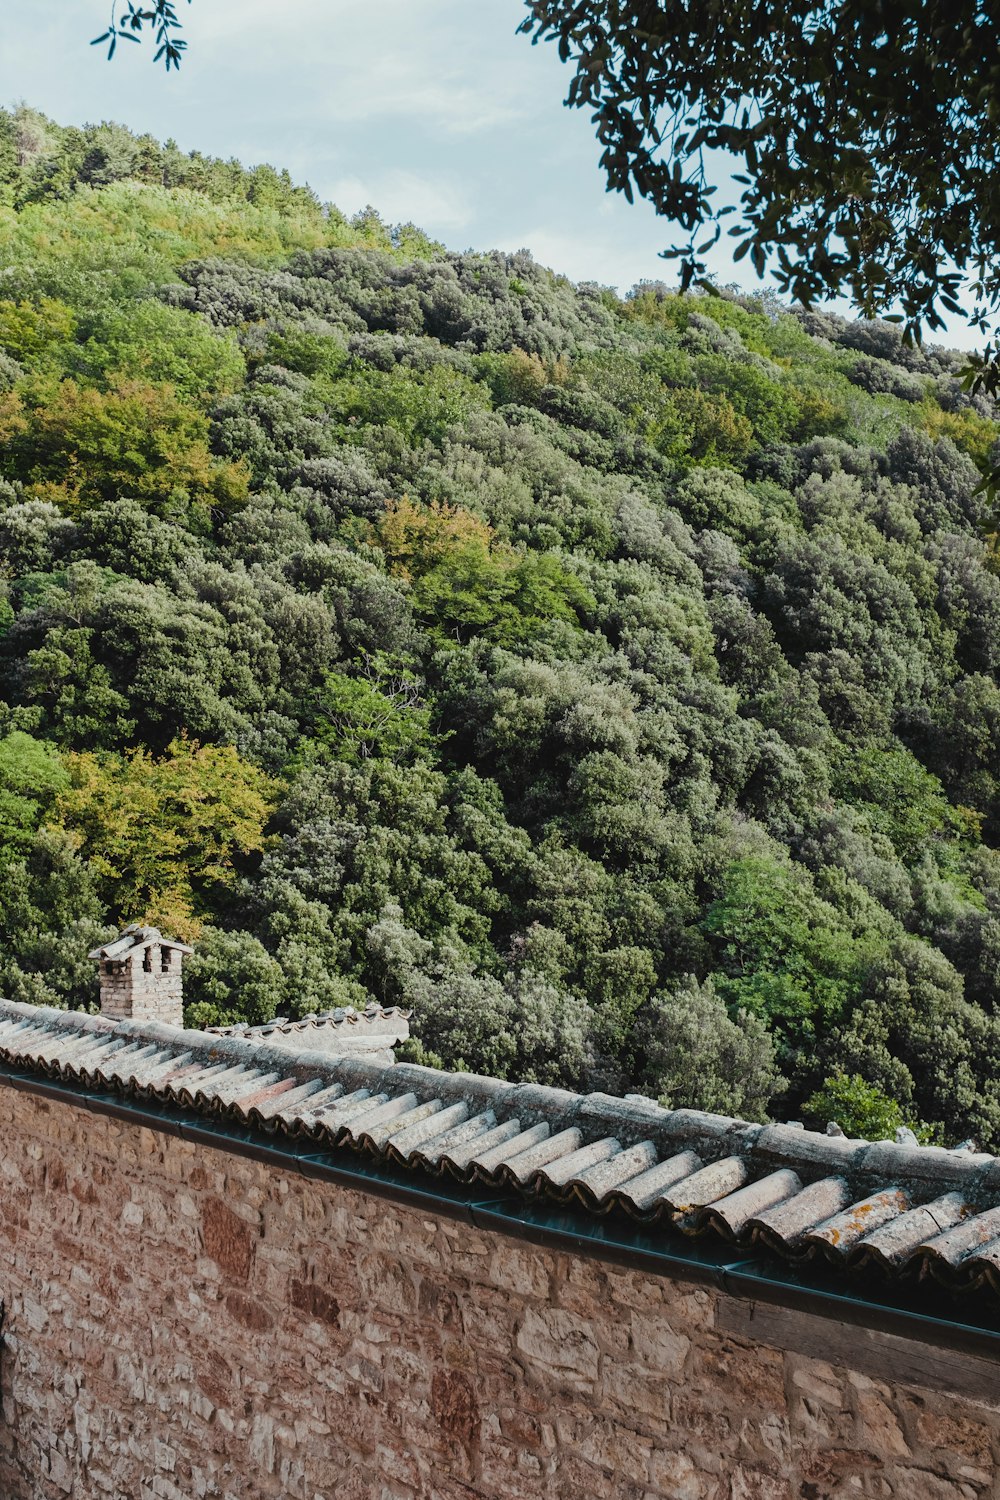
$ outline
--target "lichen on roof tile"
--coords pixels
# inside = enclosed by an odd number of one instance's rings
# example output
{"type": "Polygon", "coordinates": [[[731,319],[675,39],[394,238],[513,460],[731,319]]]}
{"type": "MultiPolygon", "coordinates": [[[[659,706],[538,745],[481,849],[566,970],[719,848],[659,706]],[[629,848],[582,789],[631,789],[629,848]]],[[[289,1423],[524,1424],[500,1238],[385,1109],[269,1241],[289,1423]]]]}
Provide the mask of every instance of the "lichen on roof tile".
{"type": "MultiPolygon", "coordinates": [[[[764,1125],[692,1110],[666,1110],[649,1099],[567,1091],[317,1050],[308,1045],[316,1022],[290,1023],[295,1047],[230,1027],[202,1034],[155,1022],[123,1021],[0,1001],[0,1063],[19,1074],[58,1079],[63,1086],[161,1102],[182,1111],[312,1143],[311,1150],[360,1154],[401,1170],[447,1177],[474,1195],[484,1187],[556,1203],[586,1214],[628,1216],[666,1240],[687,1234],[796,1261],[805,1276],[811,1259],[836,1266],[845,1277],[927,1275],[949,1289],[992,1299],[1000,1295],[1000,1160],[987,1154],[884,1141],[869,1143],[783,1125],[764,1125]]],[[[326,1025],[345,1025],[344,1011],[317,1018],[326,1025]]]]}

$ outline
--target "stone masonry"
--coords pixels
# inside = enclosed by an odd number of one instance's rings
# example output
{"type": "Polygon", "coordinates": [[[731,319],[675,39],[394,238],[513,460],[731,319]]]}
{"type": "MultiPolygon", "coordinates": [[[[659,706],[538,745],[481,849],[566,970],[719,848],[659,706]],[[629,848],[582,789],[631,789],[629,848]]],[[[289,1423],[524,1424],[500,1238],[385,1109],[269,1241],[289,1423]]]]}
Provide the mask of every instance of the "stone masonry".
{"type": "Polygon", "coordinates": [[[1000,1496],[1000,1386],[990,1362],[914,1345],[902,1368],[928,1371],[915,1383],[872,1375],[894,1356],[874,1335],[789,1311],[773,1345],[747,1328],[747,1307],[696,1286],[535,1247],[152,1130],[0,1084],[0,1285],[6,1313],[0,1362],[0,1494],[4,1500],[335,1500],[849,1500],[967,1500],[1000,1496]],[[942,1391],[939,1365],[950,1361],[967,1393],[942,1391]]]}
{"type": "Polygon", "coordinates": [[[164,937],[158,929],[134,924],[123,929],[121,936],[89,953],[88,957],[98,965],[101,1014],[114,1020],[137,1019],[163,1022],[180,1028],[183,1023],[182,962],[193,951],[189,946],[164,937]]]}

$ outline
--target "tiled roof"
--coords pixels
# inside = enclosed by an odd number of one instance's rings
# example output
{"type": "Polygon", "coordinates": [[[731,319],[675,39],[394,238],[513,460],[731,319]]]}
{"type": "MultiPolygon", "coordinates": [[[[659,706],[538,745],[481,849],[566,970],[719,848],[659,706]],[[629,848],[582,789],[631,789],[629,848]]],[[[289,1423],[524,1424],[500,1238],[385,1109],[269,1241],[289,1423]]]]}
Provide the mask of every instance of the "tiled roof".
{"type": "Polygon", "coordinates": [[[407,1065],[383,1066],[374,1062],[185,1031],[158,1023],[124,1022],[0,1001],[0,1064],[103,1092],[168,1103],[187,1111],[444,1177],[480,1192],[482,1185],[581,1209],[590,1215],[626,1214],[668,1237],[680,1233],[775,1253],[789,1262],[839,1265],[852,1277],[874,1270],[892,1276],[927,1274],[951,1290],[1000,1292],[1000,1159],[986,1154],[824,1135],[788,1125],[760,1125],[690,1110],[669,1111],[636,1096],[576,1095],[565,1091],[407,1065]]]}
{"type": "Polygon", "coordinates": [[[406,1034],[411,1011],[397,1007],[380,1007],[373,1004],[362,1011],[347,1007],[314,1013],[298,1019],[275,1017],[272,1021],[254,1026],[245,1023],[205,1028],[206,1034],[213,1036],[241,1038],[264,1041],[275,1036],[284,1039],[300,1038],[303,1048],[308,1048],[310,1033],[331,1028],[342,1028],[372,1035],[393,1037],[406,1034]]]}

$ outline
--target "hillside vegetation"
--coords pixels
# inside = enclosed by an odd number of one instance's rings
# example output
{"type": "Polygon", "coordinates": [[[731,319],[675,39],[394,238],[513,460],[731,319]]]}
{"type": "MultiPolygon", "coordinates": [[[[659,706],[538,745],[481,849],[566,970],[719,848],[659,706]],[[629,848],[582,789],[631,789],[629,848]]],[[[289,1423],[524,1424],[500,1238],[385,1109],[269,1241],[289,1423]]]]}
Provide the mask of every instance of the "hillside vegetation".
{"type": "Polygon", "coordinates": [[[198,943],[185,977],[191,1022],[250,1020],[372,1000],[413,1006],[418,1055],[449,1065],[744,1113],[831,1117],[875,1136],[905,1121],[931,1136],[1000,1145],[1000,578],[980,478],[1000,433],[991,406],[962,392],[957,354],[905,348],[890,325],[854,324],[731,294],[683,296],[650,284],[626,297],[554,276],[525,254],[449,254],[410,226],[389,230],[372,211],[349,221],[277,172],[187,156],[115,126],[65,131],[27,110],[0,116],[0,993],[60,1007],[95,1003],[87,950],[118,922],[146,918],[198,943]]]}

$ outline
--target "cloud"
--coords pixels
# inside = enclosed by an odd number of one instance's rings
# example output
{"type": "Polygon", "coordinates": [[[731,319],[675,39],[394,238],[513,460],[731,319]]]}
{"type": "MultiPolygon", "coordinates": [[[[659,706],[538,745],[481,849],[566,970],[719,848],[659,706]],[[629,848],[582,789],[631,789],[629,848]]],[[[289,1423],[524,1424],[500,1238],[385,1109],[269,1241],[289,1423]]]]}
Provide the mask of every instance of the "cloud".
{"type": "MultiPolygon", "coordinates": [[[[284,24],[272,0],[217,0],[188,25],[191,53],[236,72],[295,80],[294,98],[311,119],[337,124],[401,121],[419,129],[457,135],[481,133],[523,119],[533,107],[529,78],[490,43],[490,28],[469,28],[466,0],[367,0],[297,0],[293,24],[284,24]]],[[[509,0],[475,0],[480,11],[510,18],[509,0]]]]}
{"type": "Polygon", "coordinates": [[[331,200],[345,213],[352,214],[369,205],[375,206],[383,218],[396,222],[413,222],[433,234],[444,234],[467,227],[474,219],[474,207],[467,195],[457,186],[441,178],[403,170],[391,170],[367,178],[351,175],[334,180],[330,188],[331,200]]]}
{"type": "Polygon", "coordinates": [[[671,280],[670,272],[652,246],[640,245],[623,246],[620,236],[600,236],[588,231],[570,233],[542,225],[537,225],[503,238],[496,248],[511,251],[527,247],[539,262],[574,281],[595,281],[625,292],[642,279],[671,280]]]}

